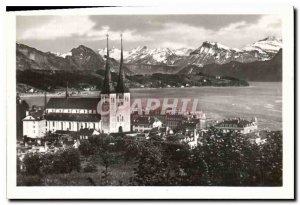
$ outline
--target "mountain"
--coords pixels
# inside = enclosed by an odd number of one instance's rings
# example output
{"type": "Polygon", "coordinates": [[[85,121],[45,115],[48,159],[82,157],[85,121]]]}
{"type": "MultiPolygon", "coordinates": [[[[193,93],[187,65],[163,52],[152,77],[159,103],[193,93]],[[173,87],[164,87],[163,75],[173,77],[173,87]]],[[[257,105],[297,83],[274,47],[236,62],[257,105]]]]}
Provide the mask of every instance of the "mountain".
{"type": "Polygon", "coordinates": [[[91,49],[82,45],[81,45],[76,48],[73,48],[71,51],[72,55],[70,56],[66,56],[66,59],[69,61],[70,65],[74,66],[79,69],[82,70],[98,70],[99,68],[103,68],[104,63],[105,64],[104,60],[101,56],[96,53],[91,49]]]}
{"type": "MultiPolygon", "coordinates": [[[[105,60],[106,56],[103,57],[91,49],[85,46],[81,45],[76,48],[73,48],[69,53],[65,54],[60,54],[48,52],[43,52],[41,51],[26,45],[17,43],[16,49],[17,57],[17,70],[23,70],[30,69],[37,70],[60,71],[91,71],[95,72],[98,70],[105,70],[105,60]]],[[[119,72],[119,63],[116,59],[110,58],[111,72],[119,72]]],[[[127,75],[133,74],[125,65],[124,70],[127,75]]]]}
{"type": "Polygon", "coordinates": [[[205,65],[214,63],[221,64],[230,63],[228,62],[234,61],[246,63],[257,61],[264,61],[272,59],[282,46],[282,40],[274,37],[268,37],[258,41],[252,44],[248,45],[241,49],[230,48],[219,43],[206,41],[197,49],[190,53],[190,54],[187,58],[182,60],[184,62],[175,62],[182,65],[194,64],[201,67],[205,65]]]}
{"type": "Polygon", "coordinates": [[[263,53],[267,54],[269,57],[270,58],[274,57],[278,51],[282,48],[282,39],[279,39],[273,36],[268,36],[270,37],[265,38],[243,48],[244,51],[257,51],[262,54],[263,53]]]}
{"type": "MultiPolygon", "coordinates": [[[[124,51],[123,56],[124,54],[124,59],[125,63],[132,64],[138,64],[159,65],[173,65],[175,61],[176,61],[184,57],[184,56],[188,56],[189,54],[192,50],[187,48],[176,49],[162,48],[158,48],[152,49],[148,48],[145,46],[142,46],[135,48],[130,51],[124,51]]],[[[110,57],[115,58],[116,60],[120,59],[120,50],[115,48],[114,48],[110,50],[110,57]]],[[[106,55],[106,48],[104,49],[98,49],[98,53],[102,56],[106,55]]]]}
{"type": "Polygon", "coordinates": [[[17,70],[25,70],[29,69],[42,70],[60,70],[63,68],[66,70],[71,70],[73,69],[69,64],[67,60],[52,53],[48,52],[43,52],[31,47],[27,46],[26,45],[17,43],[16,46],[16,62],[17,70]]]}
{"type": "MultiPolygon", "coordinates": [[[[282,40],[272,36],[260,40],[252,44],[247,45],[243,48],[239,49],[227,47],[217,42],[204,41],[201,46],[194,50],[186,48],[177,49],[161,48],[151,49],[145,46],[141,46],[128,51],[124,52],[124,61],[132,72],[139,74],[146,74],[159,72],[172,74],[189,65],[194,65],[202,67],[206,65],[215,63],[220,64],[225,64],[233,61],[247,63],[258,61],[264,61],[272,59],[282,46],[282,40]]],[[[120,58],[120,49],[112,48],[109,56],[117,60],[120,58]]],[[[106,49],[98,49],[98,52],[102,57],[106,55],[106,49]]]]}
{"type": "MultiPolygon", "coordinates": [[[[112,58],[116,60],[120,60],[121,50],[117,48],[113,47],[112,49],[109,49],[109,54],[111,59],[112,58]]],[[[105,48],[101,49],[98,49],[97,52],[99,55],[103,57],[106,56],[107,52],[107,49],[105,48]]],[[[127,59],[125,58],[128,56],[129,52],[127,51],[123,51],[123,58],[127,59]]]]}
{"type": "Polygon", "coordinates": [[[193,75],[201,73],[203,74],[217,76],[224,77],[228,76],[249,81],[282,81],[282,49],[280,49],[276,55],[270,60],[262,61],[258,61],[247,63],[243,63],[235,61],[232,61],[228,63],[222,64],[217,64],[215,63],[206,65],[201,67],[194,65],[188,65],[178,72],[178,74],[183,75],[193,75]]]}
{"type": "MultiPolygon", "coordinates": [[[[89,48],[82,45],[72,49],[69,55],[65,55],[65,57],[61,57],[61,54],[41,51],[23,44],[17,44],[16,52],[17,82],[17,87],[18,91],[23,92],[33,89],[39,92],[46,90],[50,92],[63,91],[68,81],[70,89],[82,90],[85,89],[101,89],[105,72],[105,54],[103,57],[89,48]]],[[[204,86],[248,86],[247,82],[236,79],[216,79],[214,76],[200,75],[189,76],[185,75],[170,74],[178,71],[181,67],[162,65],[136,65],[125,64],[124,68],[126,75],[125,83],[131,88],[142,87],[151,87],[155,88],[160,87],[204,86]],[[147,75],[137,75],[129,69],[134,70],[148,70],[147,75]],[[156,75],[153,71],[158,72],[156,75]],[[161,73],[168,72],[165,74],[161,73]]],[[[112,72],[112,81],[115,86],[118,79],[119,62],[113,58],[109,58],[112,72]]],[[[184,50],[180,52],[186,52],[184,50]]]]}

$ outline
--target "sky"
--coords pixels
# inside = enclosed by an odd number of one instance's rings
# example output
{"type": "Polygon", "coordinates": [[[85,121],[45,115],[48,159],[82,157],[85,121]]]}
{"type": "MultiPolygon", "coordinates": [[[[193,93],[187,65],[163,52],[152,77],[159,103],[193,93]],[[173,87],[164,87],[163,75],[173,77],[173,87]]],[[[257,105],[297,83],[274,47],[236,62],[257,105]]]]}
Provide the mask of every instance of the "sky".
{"type": "Polygon", "coordinates": [[[167,47],[172,49],[183,48],[198,48],[205,41],[214,41],[233,48],[240,48],[253,43],[268,36],[275,36],[281,39],[281,21],[278,16],[266,15],[104,15],[97,15],[53,16],[17,16],[16,31],[16,41],[31,46],[43,51],[66,53],[82,44],[95,50],[105,48],[106,46],[106,34],[109,34],[109,39],[110,47],[120,48],[120,34],[123,33],[123,38],[124,50],[130,50],[138,46],[146,46],[150,48],[156,48],[167,47]]]}

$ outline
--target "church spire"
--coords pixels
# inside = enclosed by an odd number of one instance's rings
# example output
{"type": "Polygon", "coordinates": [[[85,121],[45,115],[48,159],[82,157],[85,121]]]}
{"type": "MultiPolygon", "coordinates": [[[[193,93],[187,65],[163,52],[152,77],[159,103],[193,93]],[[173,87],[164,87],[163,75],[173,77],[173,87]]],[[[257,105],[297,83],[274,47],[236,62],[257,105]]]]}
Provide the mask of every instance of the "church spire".
{"type": "Polygon", "coordinates": [[[66,93],[66,98],[70,97],[69,96],[68,87],[68,82],[67,80],[66,93]]]}
{"type": "Polygon", "coordinates": [[[125,80],[124,70],[123,65],[123,47],[122,34],[120,35],[121,37],[121,52],[120,65],[119,76],[117,84],[116,91],[118,93],[122,93],[129,92],[128,88],[126,87],[124,82],[125,80]]]}
{"type": "Polygon", "coordinates": [[[108,36],[109,36],[107,33],[106,38],[107,36],[107,50],[106,61],[105,72],[105,76],[102,88],[101,94],[108,94],[112,92],[113,92],[113,88],[111,84],[111,75],[110,70],[109,57],[109,53],[108,36]]]}

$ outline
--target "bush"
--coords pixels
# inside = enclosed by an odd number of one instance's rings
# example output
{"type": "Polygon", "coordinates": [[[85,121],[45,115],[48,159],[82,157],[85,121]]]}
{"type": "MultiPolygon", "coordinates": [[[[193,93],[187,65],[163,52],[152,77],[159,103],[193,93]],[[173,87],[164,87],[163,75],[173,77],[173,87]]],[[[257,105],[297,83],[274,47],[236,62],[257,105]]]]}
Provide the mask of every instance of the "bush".
{"type": "Polygon", "coordinates": [[[60,173],[69,173],[73,171],[80,171],[81,164],[80,163],[80,154],[78,150],[74,148],[70,148],[56,154],[58,155],[55,157],[54,166],[55,170],[59,171],[57,172],[60,173]]]}
{"type": "Polygon", "coordinates": [[[40,169],[42,165],[41,160],[41,156],[38,154],[26,154],[24,158],[25,174],[28,175],[36,175],[40,174],[40,169]]]}
{"type": "Polygon", "coordinates": [[[87,173],[96,172],[97,172],[97,168],[96,165],[92,164],[88,164],[87,166],[83,168],[83,171],[87,173]]]}
{"type": "Polygon", "coordinates": [[[17,185],[20,186],[39,186],[43,185],[43,182],[41,177],[39,176],[24,176],[20,175],[22,176],[18,176],[17,185]]]}
{"type": "Polygon", "coordinates": [[[95,150],[95,146],[94,146],[88,141],[84,141],[80,144],[79,149],[80,153],[86,157],[90,156],[91,155],[95,154],[96,148],[95,150]]]}

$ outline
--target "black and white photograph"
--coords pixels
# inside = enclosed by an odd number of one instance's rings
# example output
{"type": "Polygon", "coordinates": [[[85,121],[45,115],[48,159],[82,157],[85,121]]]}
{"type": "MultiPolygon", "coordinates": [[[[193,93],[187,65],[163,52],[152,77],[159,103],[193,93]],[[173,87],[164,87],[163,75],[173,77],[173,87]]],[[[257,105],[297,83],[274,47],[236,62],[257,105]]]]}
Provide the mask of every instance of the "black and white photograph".
{"type": "MultiPolygon", "coordinates": [[[[137,190],[162,188],[174,190],[200,188],[213,192],[214,188],[241,190],[274,190],[274,194],[288,187],[290,192],[293,187],[293,112],[293,49],[292,29],[287,22],[293,18],[292,8],[283,9],[281,13],[271,12],[232,12],[207,13],[185,12],[157,12],[140,10],[136,13],[112,11],[110,14],[108,8],[91,9],[74,9],[80,13],[49,11],[14,13],[14,24],[8,28],[14,28],[15,36],[11,36],[13,45],[9,75],[14,84],[8,97],[16,121],[8,127],[15,136],[8,136],[9,163],[14,181],[9,181],[16,190],[44,189],[79,188],[98,189],[122,188],[130,187],[132,191],[137,190]]],[[[244,193],[241,198],[255,198],[244,193]]],[[[21,191],[10,196],[23,195],[21,191]]],[[[65,198],[57,193],[60,198],[65,198]]]]}

